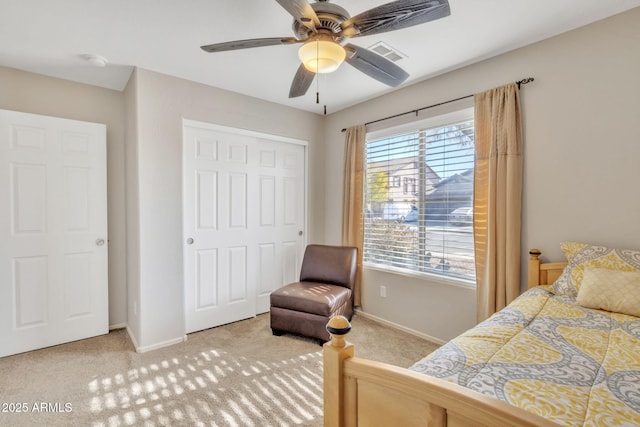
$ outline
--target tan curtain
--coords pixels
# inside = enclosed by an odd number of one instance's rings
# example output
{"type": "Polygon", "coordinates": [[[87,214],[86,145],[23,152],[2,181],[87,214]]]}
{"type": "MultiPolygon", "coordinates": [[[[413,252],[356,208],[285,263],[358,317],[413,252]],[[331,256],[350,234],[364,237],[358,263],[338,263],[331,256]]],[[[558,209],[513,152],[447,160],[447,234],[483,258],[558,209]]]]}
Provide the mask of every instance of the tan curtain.
{"type": "Polygon", "coordinates": [[[363,241],[363,207],[364,153],[366,133],[366,125],[359,125],[347,129],[345,145],[344,180],[342,218],[342,245],[347,246],[353,246],[358,248],[356,285],[354,291],[354,302],[357,307],[361,305],[361,285],[363,241]]]}
{"type": "Polygon", "coordinates": [[[482,321],[511,302],[520,293],[520,255],[522,168],[522,136],[519,92],[515,83],[474,95],[476,160],[474,184],[474,230],[477,288],[477,321],[482,321]]]}

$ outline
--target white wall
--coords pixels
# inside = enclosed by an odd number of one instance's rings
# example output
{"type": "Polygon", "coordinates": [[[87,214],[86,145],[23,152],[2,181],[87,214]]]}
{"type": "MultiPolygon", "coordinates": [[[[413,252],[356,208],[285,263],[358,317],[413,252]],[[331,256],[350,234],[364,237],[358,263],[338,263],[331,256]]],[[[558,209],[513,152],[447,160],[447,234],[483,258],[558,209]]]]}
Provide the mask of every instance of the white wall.
{"type": "MultiPolygon", "coordinates": [[[[326,151],[326,200],[325,220],[327,224],[340,224],[341,187],[344,135],[340,130],[346,127],[482,91],[531,75],[536,81],[523,87],[521,92],[524,126],[524,205],[522,242],[523,280],[526,273],[526,253],[531,246],[541,249],[545,259],[562,260],[559,243],[568,239],[640,249],[640,192],[636,188],[640,180],[640,140],[636,126],[640,112],[640,92],[638,84],[640,71],[640,7],[625,13],[491,59],[444,74],[331,115],[325,123],[326,151]]],[[[448,340],[475,323],[475,291],[454,286],[367,270],[363,276],[363,311],[439,339],[448,340]],[[380,298],[378,288],[382,284],[387,286],[387,298],[380,298]]],[[[327,243],[340,242],[340,227],[326,227],[327,243]]]]}
{"type": "Polygon", "coordinates": [[[81,84],[0,66],[0,108],[30,113],[107,124],[107,187],[108,199],[109,315],[109,325],[121,327],[127,323],[126,302],[127,298],[126,277],[126,254],[124,178],[124,98],[122,92],[81,84]]]}
{"type": "Polygon", "coordinates": [[[139,243],[139,255],[132,254],[133,262],[139,262],[139,274],[129,276],[130,297],[129,304],[129,321],[139,323],[139,331],[132,330],[139,349],[143,351],[181,340],[184,335],[183,274],[182,261],[182,118],[300,139],[309,141],[309,191],[310,195],[308,242],[316,242],[324,236],[322,199],[314,196],[323,194],[323,172],[313,160],[324,156],[318,137],[321,133],[321,116],[289,108],[222,90],[137,68],[127,90],[127,109],[128,121],[135,123],[129,129],[127,143],[135,146],[136,160],[127,165],[127,185],[136,186],[137,195],[130,195],[128,210],[131,217],[138,217],[138,221],[127,232],[137,234],[130,239],[139,243]],[[137,304],[137,315],[132,312],[137,304]]]}

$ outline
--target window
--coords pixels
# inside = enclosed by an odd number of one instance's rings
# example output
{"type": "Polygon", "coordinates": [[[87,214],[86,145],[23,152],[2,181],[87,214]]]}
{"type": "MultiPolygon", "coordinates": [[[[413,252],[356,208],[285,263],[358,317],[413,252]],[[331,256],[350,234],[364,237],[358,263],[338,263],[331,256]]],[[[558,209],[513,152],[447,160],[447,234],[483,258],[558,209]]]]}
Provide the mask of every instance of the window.
{"type": "Polygon", "coordinates": [[[363,261],[367,266],[420,275],[433,275],[475,283],[475,269],[472,220],[473,216],[474,132],[473,109],[466,110],[413,124],[409,129],[380,131],[368,135],[366,150],[365,216],[363,261]],[[403,183],[402,189],[387,184],[399,181],[403,183]]]}

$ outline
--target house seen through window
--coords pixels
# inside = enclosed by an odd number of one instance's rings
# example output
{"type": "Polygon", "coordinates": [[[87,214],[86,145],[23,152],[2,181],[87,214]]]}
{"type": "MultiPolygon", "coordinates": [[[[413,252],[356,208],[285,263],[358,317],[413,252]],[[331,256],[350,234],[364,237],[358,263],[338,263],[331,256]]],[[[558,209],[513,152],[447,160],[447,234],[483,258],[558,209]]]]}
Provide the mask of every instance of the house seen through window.
{"type": "Polygon", "coordinates": [[[430,119],[398,132],[384,131],[368,135],[366,150],[365,216],[363,261],[367,266],[421,275],[435,275],[475,283],[475,267],[473,243],[473,226],[474,131],[473,110],[468,109],[457,113],[430,119]]]}

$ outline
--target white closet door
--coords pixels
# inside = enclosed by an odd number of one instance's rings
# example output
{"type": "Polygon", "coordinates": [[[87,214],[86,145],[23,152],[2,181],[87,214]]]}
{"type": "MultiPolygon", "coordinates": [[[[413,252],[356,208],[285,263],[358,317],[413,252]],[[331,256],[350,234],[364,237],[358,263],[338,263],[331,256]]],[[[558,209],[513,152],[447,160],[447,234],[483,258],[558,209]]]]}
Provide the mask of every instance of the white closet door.
{"type": "Polygon", "coordinates": [[[305,145],[260,136],[254,133],[185,121],[184,132],[184,227],[185,239],[184,254],[186,333],[192,332],[251,317],[269,310],[269,296],[272,291],[297,278],[304,246],[305,206],[305,145]]]}
{"type": "Polygon", "coordinates": [[[8,355],[107,333],[108,322],[106,164],[106,130],[104,125],[9,111],[0,110],[0,258],[0,356],[8,355]]]}

